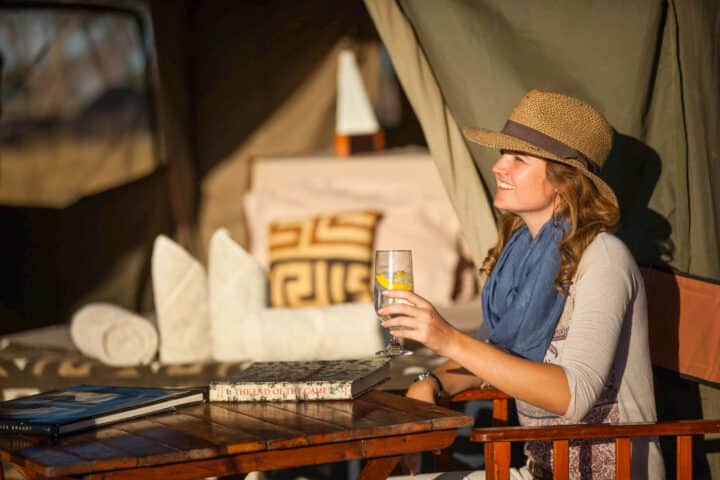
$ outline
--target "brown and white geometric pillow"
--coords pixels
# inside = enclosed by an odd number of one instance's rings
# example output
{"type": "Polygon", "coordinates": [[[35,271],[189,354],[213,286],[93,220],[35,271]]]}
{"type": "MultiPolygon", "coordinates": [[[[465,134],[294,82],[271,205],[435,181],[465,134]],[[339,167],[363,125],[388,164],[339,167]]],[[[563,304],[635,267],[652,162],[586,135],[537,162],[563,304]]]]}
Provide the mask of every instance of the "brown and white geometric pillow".
{"type": "Polygon", "coordinates": [[[371,301],[370,280],[375,228],[381,215],[377,210],[363,210],[327,215],[322,215],[300,220],[272,222],[269,227],[268,248],[270,292],[270,306],[275,307],[298,307],[321,306],[344,303],[371,301]]]}

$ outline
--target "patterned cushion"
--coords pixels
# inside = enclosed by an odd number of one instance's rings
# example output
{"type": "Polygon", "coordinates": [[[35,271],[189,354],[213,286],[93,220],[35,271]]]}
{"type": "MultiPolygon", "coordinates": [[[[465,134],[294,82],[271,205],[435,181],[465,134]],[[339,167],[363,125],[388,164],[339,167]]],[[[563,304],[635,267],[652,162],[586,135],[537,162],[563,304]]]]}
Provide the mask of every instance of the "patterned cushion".
{"type": "Polygon", "coordinates": [[[342,303],[371,301],[370,278],[375,227],[381,214],[373,209],[328,215],[324,215],[298,220],[272,222],[269,227],[268,248],[270,288],[270,306],[275,307],[298,307],[323,306],[342,303]]]}
{"type": "MultiPolygon", "coordinates": [[[[382,218],[378,223],[374,238],[374,249],[412,249],[415,266],[414,281],[416,291],[437,306],[446,306],[472,298],[472,282],[467,283],[468,290],[454,291],[459,260],[458,242],[461,237],[457,218],[441,185],[439,189],[424,189],[415,184],[403,183],[383,174],[383,181],[368,180],[371,171],[377,173],[377,169],[368,167],[368,173],[364,176],[350,175],[335,179],[331,183],[303,182],[304,176],[295,180],[296,184],[271,191],[247,192],[244,199],[250,234],[250,252],[265,269],[269,271],[268,246],[269,225],[274,221],[363,210],[374,210],[382,212],[382,218]]],[[[469,270],[471,280],[474,272],[469,270]]],[[[407,170],[413,171],[414,165],[407,170]]]]}

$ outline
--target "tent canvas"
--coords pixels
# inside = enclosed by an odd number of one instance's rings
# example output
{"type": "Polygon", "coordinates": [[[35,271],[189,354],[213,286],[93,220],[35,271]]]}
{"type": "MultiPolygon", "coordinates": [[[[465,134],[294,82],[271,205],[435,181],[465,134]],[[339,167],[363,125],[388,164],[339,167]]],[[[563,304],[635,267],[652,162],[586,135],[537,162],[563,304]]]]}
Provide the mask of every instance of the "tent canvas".
{"type": "MultiPolygon", "coordinates": [[[[499,130],[520,96],[533,87],[553,88],[590,101],[603,111],[619,134],[603,175],[618,193],[623,210],[623,229],[620,234],[641,264],[662,266],[710,280],[720,280],[720,210],[715,208],[720,190],[720,139],[714,133],[720,130],[720,88],[720,53],[716,47],[720,29],[720,6],[712,1],[690,3],[645,1],[631,7],[623,3],[559,2],[549,6],[529,6],[520,2],[427,2],[409,1],[387,2],[368,0],[367,4],[423,124],[433,151],[442,149],[431,141],[440,125],[431,123],[444,115],[448,138],[455,130],[450,120],[461,126],[478,125],[499,130]],[[430,82],[437,87],[439,99],[426,95],[430,82]],[[438,101],[446,111],[430,111],[428,104],[438,101]],[[417,86],[420,77],[426,84],[417,86]]],[[[489,195],[494,183],[490,167],[497,154],[475,146],[460,144],[451,150],[452,156],[462,156],[468,148],[489,195]]],[[[458,189],[447,181],[452,196],[458,189]]]]}
{"type": "MultiPolygon", "coordinates": [[[[338,54],[344,47],[353,49],[372,100],[378,101],[379,41],[363,4],[358,1],[339,5],[327,0],[318,0],[290,6],[281,1],[231,5],[190,2],[77,0],[53,2],[24,1],[4,2],[0,7],[0,34],[6,39],[18,15],[40,15],[49,27],[37,42],[20,42],[18,48],[27,50],[27,58],[38,60],[29,77],[49,65],[54,73],[68,75],[63,85],[77,86],[75,64],[60,61],[71,53],[85,62],[89,80],[113,66],[113,43],[98,41],[96,30],[120,18],[135,38],[137,52],[126,52],[130,65],[143,65],[146,74],[138,80],[145,92],[145,131],[152,145],[137,169],[128,161],[127,150],[116,135],[110,139],[118,155],[96,155],[87,169],[72,168],[55,155],[44,155],[57,169],[40,166],[36,170],[69,182],[71,188],[61,191],[53,187],[43,198],[31,180],[25,187],[0,173],[0,199],[7,189],[20,190],[24,198],[15,202],[3,202],[0,212],[5,233],[0,240],[0,257],[4,273],[0,278],[0,333],[65,322],[76,308],[93,301],[106,301],[141,312],[153,309],[149,280],[149,258],[155,236],[161,232],[172,235],[199,258],[205,257],[210,236],[217,227],[228,227],[234,238],[248,245],[241,196],[248,186],[251,158],[257,155],[290,154],[331,149],[335,126],[335,90],[338,54]],[[108,181],[92,183],[109,167],[120,174],[108,181]],[[55,23],[47,18],[57,14],[55,23]]],[[[394,129],[387,132],[389,146],[424,141],[408,107],[394,129]]],[[[15,69],[4,47],[3,93],[7,113],[15,69]]],[[[10,151],[0,146],[0,166],[5,170],[10,151]]],[[[46,89],[62,105],[63,94],[46,89]]],[[[25,150],[17,168],[27,168],[25,150]]],[[[6,114],[0,122],[10,121],[6,114]]]]}

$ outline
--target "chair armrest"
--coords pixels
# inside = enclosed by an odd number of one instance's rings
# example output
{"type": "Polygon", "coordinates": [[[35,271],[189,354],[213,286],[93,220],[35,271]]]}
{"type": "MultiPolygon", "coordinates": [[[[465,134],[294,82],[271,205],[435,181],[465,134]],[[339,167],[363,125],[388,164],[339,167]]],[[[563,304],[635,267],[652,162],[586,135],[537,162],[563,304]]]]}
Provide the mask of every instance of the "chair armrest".
{"type": "Polygon", "coordinates": [[[449,401],[453,403],[455,402],[459,402],[475,400],[508,400],[513,398],[503,392],[493,387],[489,386],[488,387],[478,388],[471,388],[458,393],[450,397],[449,401]]]}
{"type": "Polygon", "coordinates": [[[469,439],[476,442],[521,441],[570,439],[583,439],[646,436],[693,435],[720,432],[720,419],[712,420],[682,420],[674,421],[608,425],[604,424],[598,425],[562,425],[543,427],[500,427],[474,428],[469,439]]]}
{"type": "Polygon", "coordinates": [[[720,432],[720,418],[711,420],[689,420],[611,425],[563,425],[543,427],[502,427],[476,428],[471,432],[470,441],[485,442],[486,467],[489,479],[509,479],[510,451],[510,442],[517,441],[545,440],[553,442],[553,478],[560,480],[569,479],[569,440],[581,439],[615,438],[616,466],[616,479],[629,479],[631,472],[631,437],[640,436],[675,436],[677,444],[677,479],[688,480],[693,479],[692,448],[692,435],[720,432]]]}
{"type": "Polygon", "coordinates": [[[492,400],[492,425],[498,427],[508,426],[509,422],[509,401],[513,398],[505,393],[491,386],[474,388],[465,390],[445,400],[447,404],[474,400],[492,400]]]}

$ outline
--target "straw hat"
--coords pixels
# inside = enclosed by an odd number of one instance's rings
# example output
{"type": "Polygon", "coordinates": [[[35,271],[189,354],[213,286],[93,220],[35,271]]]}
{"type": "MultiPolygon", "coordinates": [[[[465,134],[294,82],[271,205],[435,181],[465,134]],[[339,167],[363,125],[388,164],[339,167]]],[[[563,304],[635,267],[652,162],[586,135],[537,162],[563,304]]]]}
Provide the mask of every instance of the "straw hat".
{"type": "Polygon", "coordinates": [[[464,127],[463,132],[468,140],[490,148],[519,151],[575,167],[591,180],[602,194],[618,205],[614,192],[598,175],[606,161],[612,145],[613,129],[603,115],[590,105],[575,98],[551,90],[535,89],[524,96],[513,110],[502,131],[496,132],[481,128],[464,127]]]}

